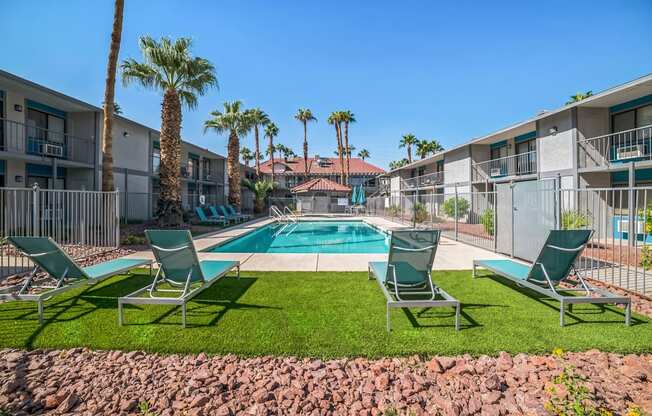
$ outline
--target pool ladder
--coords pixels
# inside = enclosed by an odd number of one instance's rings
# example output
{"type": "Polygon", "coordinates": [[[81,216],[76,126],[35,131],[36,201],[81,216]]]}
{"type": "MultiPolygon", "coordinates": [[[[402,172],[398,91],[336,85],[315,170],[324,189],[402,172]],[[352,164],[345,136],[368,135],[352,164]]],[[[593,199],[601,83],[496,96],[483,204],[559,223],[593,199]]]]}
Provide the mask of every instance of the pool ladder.
{"type": "Polygon", "coordinates": [[[281,222],[290,223],[288,222],[297,223],[298,221],[297,216],[287,207],[285,207],[284,211],[288,211],[290,215],[288,215],[283,212],[276,206],[272,205],[269,210],[269,216],[281,222]]]}

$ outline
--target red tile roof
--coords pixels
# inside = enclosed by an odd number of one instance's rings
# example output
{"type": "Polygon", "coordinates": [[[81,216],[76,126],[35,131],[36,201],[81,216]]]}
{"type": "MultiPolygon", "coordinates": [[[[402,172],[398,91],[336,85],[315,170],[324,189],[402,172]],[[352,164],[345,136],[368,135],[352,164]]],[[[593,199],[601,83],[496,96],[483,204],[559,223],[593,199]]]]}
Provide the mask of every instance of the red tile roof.
{"type": "Polygon", "coordinates": [[[292,188],[290,192],[297,193],[313,191],[323,191],[350,192],[351,188],[345,185],[340,184],[331,180],[324,178],[316,178],[303,183],[292,188]]]}
{"type": "MultiPolygon", "coordinates": [[[[336,175],[340,173],[340,167],[339,158],[335,157],[320,157],[319,160],[326,163],[320,163],[314,158],[308,158],[308,166],[309,174],[322,175],[336,175]]],[[[305,174],[304,158],[300,157],[286,161],[282,158],[275,159],[276,169],[275,174],[284,175],[288,175],[305,174]],[[284,172],[279,172],[279,165],[286,167],[284,172]]],[[[375,175],[385,173],[383,169],[369,163],[359,158],[350,158],[350,171],[352,175],[375,175]]],[[[271,159],[261,163],[261,172],[265,174],[271,174],[271,159]]]]}

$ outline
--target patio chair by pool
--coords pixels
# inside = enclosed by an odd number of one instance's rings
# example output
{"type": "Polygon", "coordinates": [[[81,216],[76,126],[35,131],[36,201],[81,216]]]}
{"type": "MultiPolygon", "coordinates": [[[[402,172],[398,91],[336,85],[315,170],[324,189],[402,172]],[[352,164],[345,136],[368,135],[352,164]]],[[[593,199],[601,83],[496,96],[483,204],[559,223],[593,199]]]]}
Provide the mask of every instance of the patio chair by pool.
{"type": "Polygon", "coordinates": [[[227,204],[226,207],[230,214],[236,216],[243,218],[244,221],[247,221],[251,219],[251,215],[247,214],[243,214],[242,212],[238,211],[232,206],[229,204],[227,204]]]}
{"type": "Polygon", "coordinates": [[[186,303],[217,282],[231,270],[236,269],[238,278],[240,274],[240,261],[227,261],[209,260],[199,261],[189,230],[146,230],[145,233],[159,267],[152,283],[124,297],[118,299],[120,326],[124,323],[123,305],[128,304],[150,304],[173,305],[181,306],[182,312],[182,327],[186,327],[186,303]]]}
{"type": "Polygon", "coordinates": [[[210,205],[208,207],[211,214],[210,218],[217,219],[224,222],[224,224],[228,224],[235,221],[234,219],[230,219],[219,213],[215,206],[210,205]]]}
{"type": "Polygon", "coordinates": [[[213,216],[209,218],[210,217],[207,217],[204,211],[201,207],[195,207],[195,211],[200,221],[200,222],[208,224],[221,224],[225,225],[227,220],[223,217],[213,216]]]}
{"type": "Polygon", "coordinates": [[[390,314],[390,308],[416,308],[451,307],[455,309],[455,329],[459,331],[460,319],[460,302],[433,283],[431,276],[431,272],[440,237],[440,230],[401,230],[392,232],[389,253],[387,262],[368,262],[369,279],[374,276],[381,288],[386,298],[387,330],[391,331],[390,314]]]}
{"type": "Polygon", "coordinates": [[[217,207],[224,217],[228,219],[229,221],[240,222],[244,220],[245,219],[241,216],[236,215],[238,214],[231,214],[229,210],[222,205],[218,205],[217,207]]]}
{"type": "Polygon", "coordinates": [[[551,230],[536,260],[531,267],[511,260],[473,260],[473,277],[475,277],[477,268],[487,269],[496,274],[506,278],[520,286],[533,290],[560,302],[560,326],[564,327],[564,317],[566,304],[571,311],[573,304],[621,304],[625,306],[625,324],[629,326],[631,315],[631,298],[614,294],[608,291],[591,285],[586,282],[575,268],[574,264],[586,246],[592,234],[592,230],[551,230]],[[576,296],[562,294],[562,292],[585,292],[576,296]],[[560,283],[565,283],[572,287],[559,287],[560,283]],[[576,281],[567,278],[572,275],[576,277],[576,281]]]}
{"type": "Polygon", "coordinates": [[[35,265],[32,272],[23,284],[3,289],[0,293],[0,300],[35,301],[38,307],[39,322],[43,323],[43,316],[44,302],[48,300],[55,295],[69,290],[85,283],[92,284],[109,277],[127,272],[133,269],[150,264],[150,274],[152,260],[142,259],[120,258],[85,267],[80,266],[53,240],[48,237],[35,237],[11,236],[6,239],[35,265]],[[40,285],[36,283],[36,276],[40,269],[55,281],[53,285],[40,285]]]}

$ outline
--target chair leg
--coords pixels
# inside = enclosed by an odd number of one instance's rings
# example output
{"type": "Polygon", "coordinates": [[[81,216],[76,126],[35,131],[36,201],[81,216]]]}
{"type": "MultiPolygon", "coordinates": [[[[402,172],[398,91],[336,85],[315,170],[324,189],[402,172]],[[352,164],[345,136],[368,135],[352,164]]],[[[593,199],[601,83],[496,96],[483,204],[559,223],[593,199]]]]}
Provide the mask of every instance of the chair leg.
{"type": "Polygon", "coordinates": [[[43,324],[44,320],[44,308],[43,301],[39,299],[37,302],[39,324],[43,324]]]}
{"type": "Polygon", "coordinates": [[[632,306],[631,302],[630,302],[626,304],[625,311],[625,323],[628,327],[630,325],[631,319],[631,310],[632,306]]]}
{"type": "Polygon", "coordinates": [[[240,279],[240,267],[238,264],[237,269],[237,279],[240,279]]]}
{"type": "Polygon", "coordinates": [[[388,303],[386,306],[386,312],[387,330],[389,332],[391,332],[391,328],[390,311],[390,307],[388,303]]]}
{"type": "Polygon", "coordinates": [[[472,278],[476,278],[476,266],[474,262],[472,269],[472,278]]]}
{"type": "Polygon", "coordinates": [[[458,303],[455,308],[456,309],[455,322],[455,330],[458,331],[459,331],[460,327],[460,322],[461,308],[461,304],[458,303]]]}
{"type": "Polygon", "coordinates": [[[119,326],[123,326],[124,322],[124,314],[123,303],[119,301],[118,307],[119,309],[119,317],[118,315],[119,321],[119,326]]]}
{"type": "Polygon", "coordinates": [[[563,327],[564,325],[564,319],[565,305],[563,300],[561,301],[560,302],[560,327],[563,327]]]}
{"type": "Polygon", "coordinates": [[[186,303],[183,303],[182,306],[182,326],[185,330],[186,326],[186,303]]]}

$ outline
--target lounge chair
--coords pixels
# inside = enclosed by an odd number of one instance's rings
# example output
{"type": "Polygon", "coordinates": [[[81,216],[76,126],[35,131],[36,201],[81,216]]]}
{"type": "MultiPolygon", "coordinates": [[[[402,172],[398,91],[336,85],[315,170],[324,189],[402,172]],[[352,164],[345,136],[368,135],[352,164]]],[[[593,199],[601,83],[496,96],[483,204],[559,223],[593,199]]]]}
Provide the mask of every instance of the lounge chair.
{"type": "Polygon", "coordinates": [[[455,329],[459,331],[460,319],[460,302],[433,283],[431,276],[431,272],[440,237],[440,230],[401,230],[392,232],[389,253],[387,262],[369,262],[368,267],[369,278],[375,277],[386,298],[387,318],[387,330],[391,331],[390,314],[390,308],[405,308],[420,307],[424,308],[437,307],[451,307],[455,309],[455,329]]]}
{"type": "Polygon", "coordinates": [[[606,290],[589,285],[575,268],[574,264],[586,246],[592,234],[592,230],[551,230],[535,262],[530,266],[510,260],[473,260],[473,277],[476,277],[476,268],[484,268],[513,282],[520,286],[533,290],[560,302],[560,326],[564,327],[564,317],[566,304],[572,310],[572,304],[620,304],[625,305],[625,324],[630,325],[631,309],[631,298],[614,294],[606,290]],[[584,292],[583,295],[571,296],[559,292],[584,292]],[[567,284],[571,287],[559,287],[562,282],[567,284]],[[572,274],[577,280],[568,279],[572,274]]]}
{"type": "Polygon", "coordinates": [[[241,217],[245,221],[246,221],[250,220],[252,216],[248,214],[245,214],[240,211],[237,211],[234,207],[229,204],[227,204],[226,207],[230,214],[241,217]]]}
{"type": "Polygon", "coordinates": [[[28,279],[23,284],[3,289],[0,293],[1,300],[37,301],[39,320],[39,324],[44,322],[43,316],[44,302],[55,295],[66,291],[85,283],[91,284],[112,276],[117,275],[142,266],[150,265],[150,275],[152,259],[140,259],[120,258],[85,267],[80,266],[53,240],[48,237],[33,237],[11,236],[6,239],[35,265],[28,279]],[[56,282],[52,285],[38,285],[35,280],[40,269],[56,282]]]}
{"type": "Polygon", "coordinates": [[[182,312],[182,326],[186,328],[186,306],[187,302],[217,282],[231,270],[236,269],[238,278],[240,274],[240,261],[227,261],[209,260],[199,261],[189,230],[147,230],[145,233],[159,267],[152,283],[124,297],[118,299],[120,325],[124,324],[124,316],[123,305],[128,304],[156,304],[181,306],[182,312]],[[162,287],[165,283],[169,287],[162,287]]]}
{"type": "Polygon", "coordinates": [[[221,221],[225,224],[228,224],[233,221],[220,214],[217,210],[215,206],[209,205],[208,207],[211,214],[210,218],[217,219],[221,221]]]}
{"type": "Polygon", "coordinates": [[[201,223],[210,224],[221,224],[225,225],[226,223],[226,219],[222,218],[214,217],[210,217],[212,218],[207,217],[204,211],[201,207],[195,207],[195,211],[201,223]]]}
{"type": "Polygon", "coordinates": [[[239,222],[243,221],[243,217],[239,216],[236,214],[231,214],[229,210],[228,210],[222,205],[218,205],[217,207],[225,218],[226,218],[230,221],[239,222]]]}

